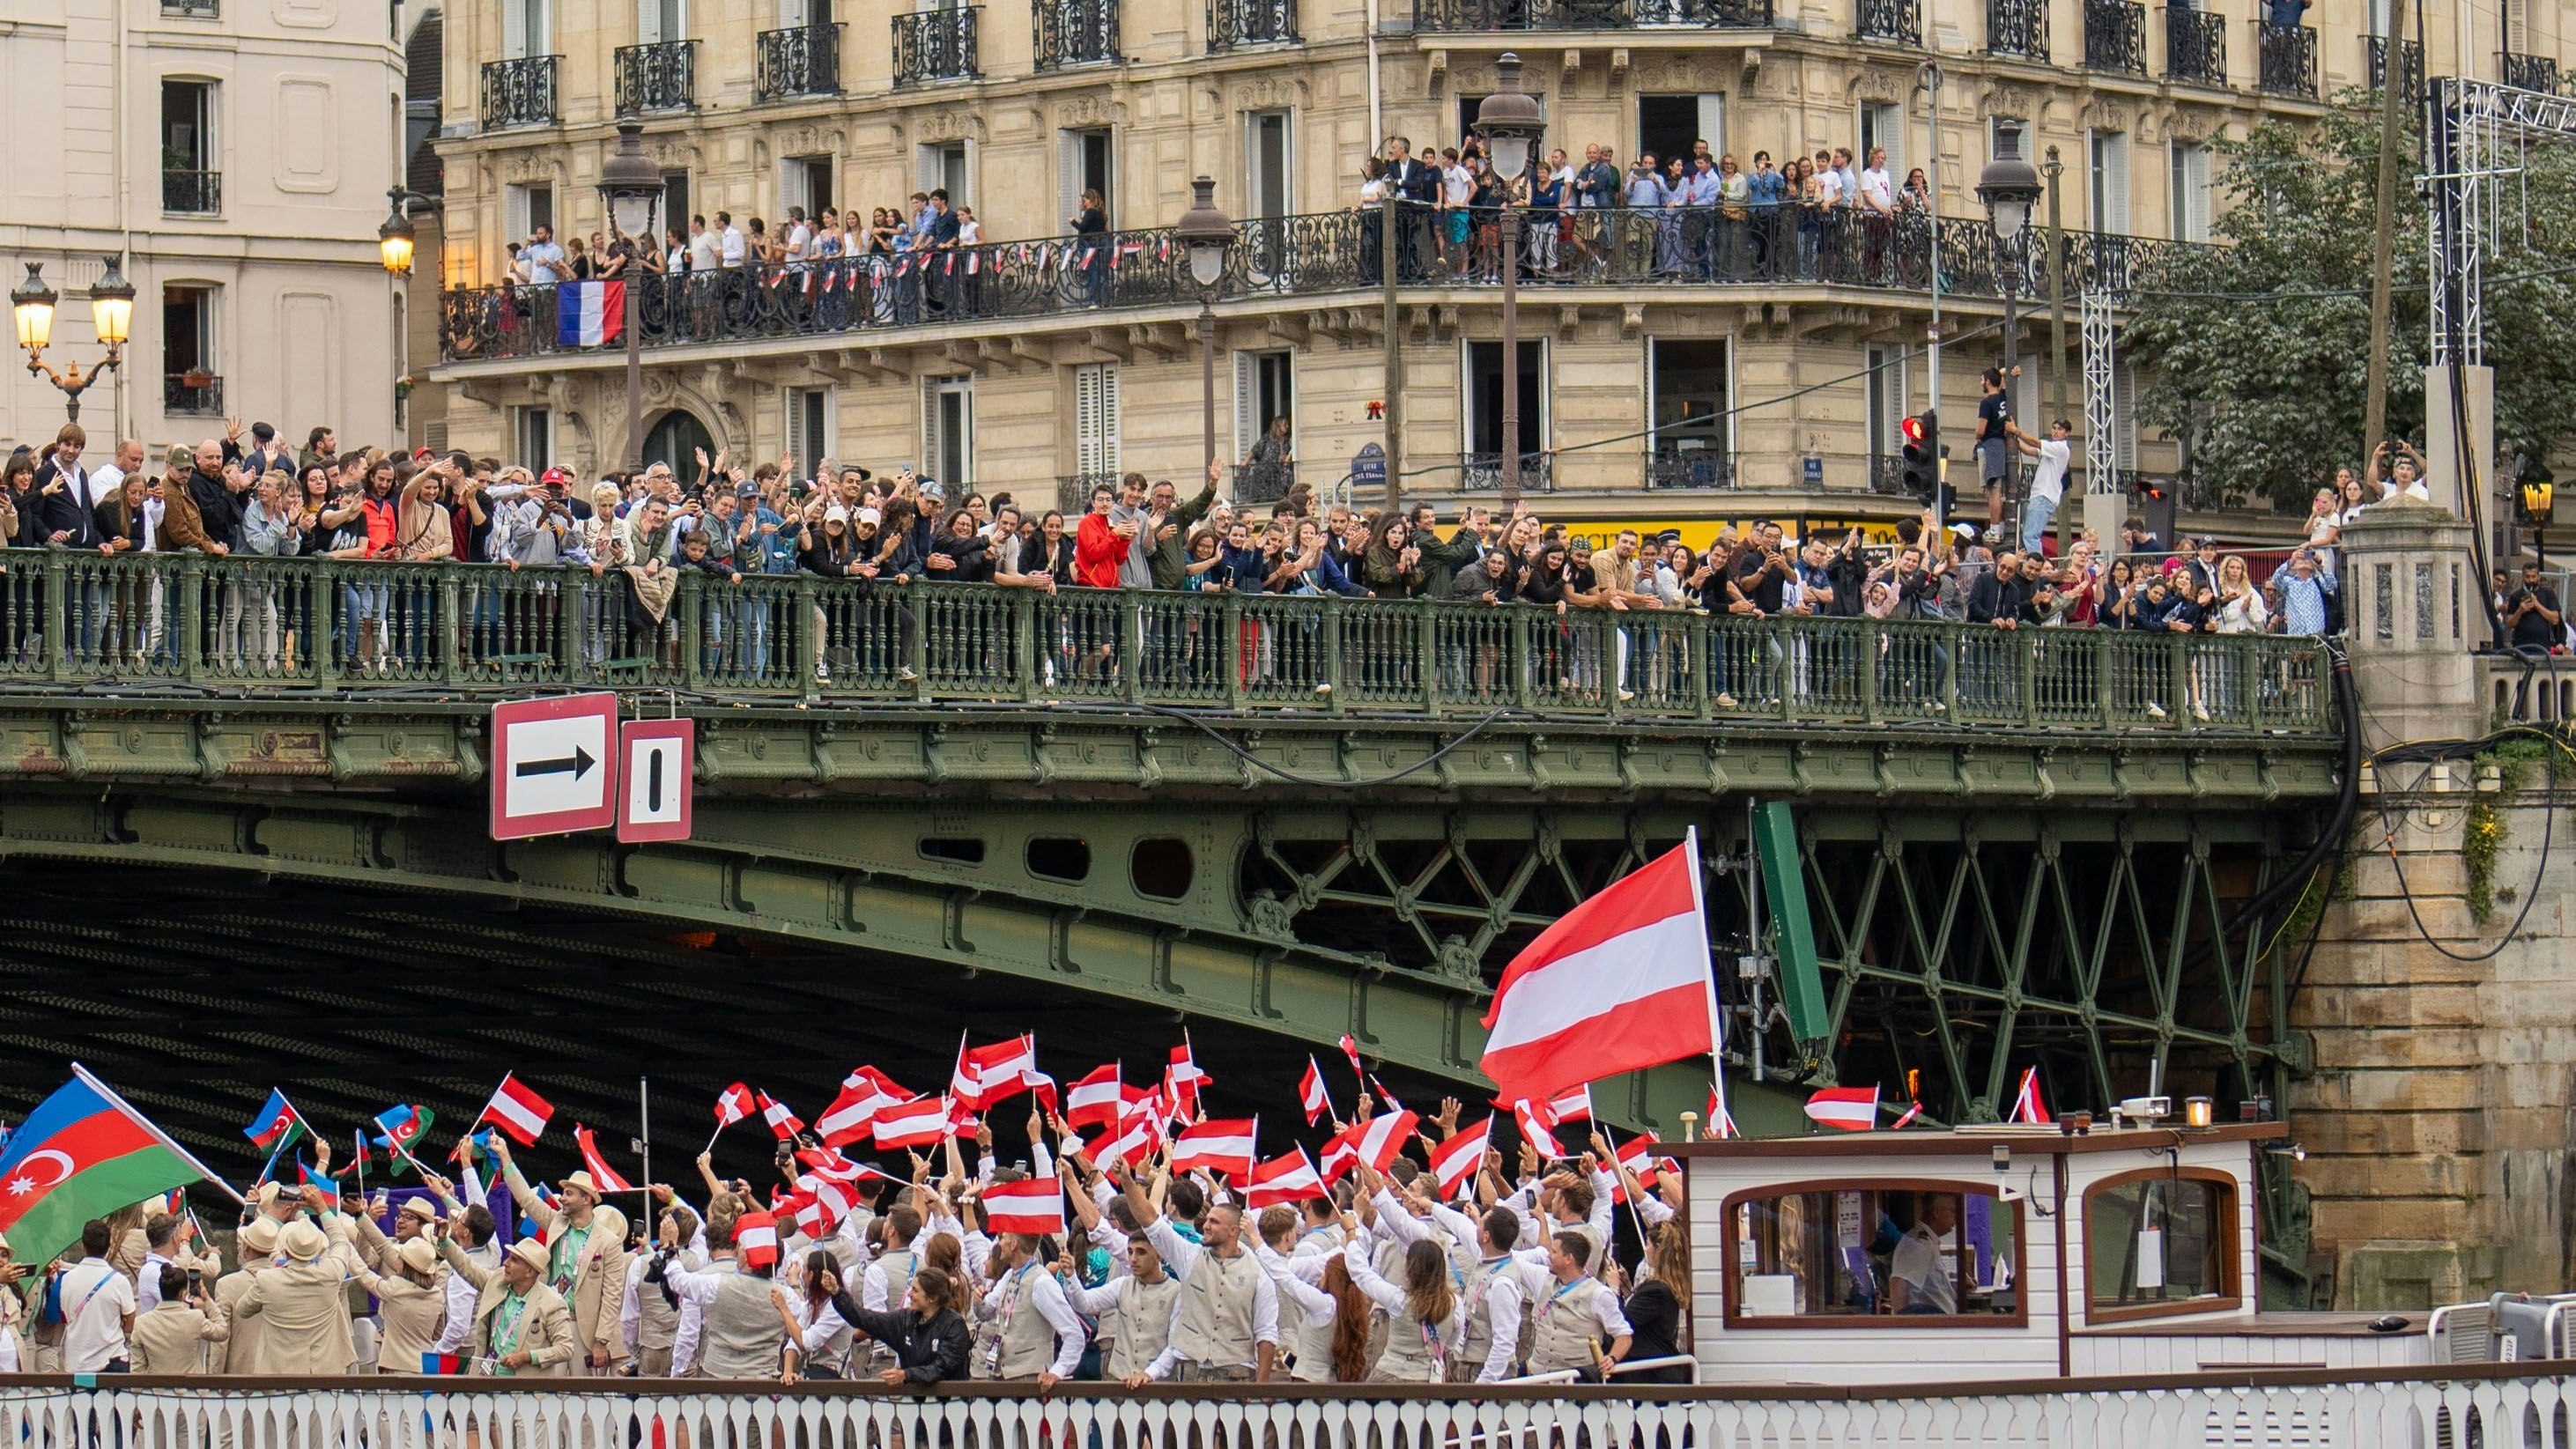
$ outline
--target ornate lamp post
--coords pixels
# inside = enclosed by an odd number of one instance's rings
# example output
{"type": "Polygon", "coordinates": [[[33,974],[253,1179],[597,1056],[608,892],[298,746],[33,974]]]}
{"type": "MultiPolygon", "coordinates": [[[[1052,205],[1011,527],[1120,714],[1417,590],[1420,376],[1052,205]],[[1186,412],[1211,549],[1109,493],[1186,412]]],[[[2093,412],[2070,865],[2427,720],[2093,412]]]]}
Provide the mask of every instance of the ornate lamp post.
{"type": "Polygon", "coordinates": [[[95,334],[106,347],[105,356],[85,373],[76,363],[62,369],[44,361],[41,355],[51,343],[51,332],[59,296],[41,277],[41,263],[28,261],[26,279],[10,293],[19,344],[28,354],[28,371],[44,377],[65,394],[68,419],[78,420],[81,394],[121,362],[121,349],[129,339],[135,289],[121,274],[118,255],[108,256],[101,278],[89,288],[95,334]]]}
{"type": "Polygon", "coordinates": [[[2032,210],[2044,190],[2039,172],[2020,155],[2020,131],[2008,128],[1998,135],[1998,155],[1982,170],[1976,192],[1987,210],[1997,258],[2005,310],[2003,368],[2008,396],[2019,361],[2017,299],[2019,269],[2032,210]]]}
{"type": "Polygon", "coordinates": [[[1526,173],[1546,120],[1541,104],[1520,87],[1521,62],[1516,53],[1506,52],[1497,57],[1497,89],[1479,104],[1474,127],[1504,188],[1500,233],[1502,284],[1502,320],[1501,489],[1505,510],[1517,503],[1520,490],[1519,391],[1516,278],[1518,262],[1519,213],[1511,191],[1526,173]]]}
{"type": "Polygon", "coordinates": [[[387,191],[390,208],[388,219],[378,228],[381,263],[390,276],[407,277],[413,269],[415,257],[416,228],[409,216],[409,210],[416,205],[435,211],[444,210],[441,199],[397,185],[387,191]]]}
{"type": "MultiPolygon", "coordinates": [[[[639,246],[652,246],[656,210],[664,191],[660,169],[642,149],[640,124],[620,123],[618,145],[602,169],[599,190],[615,229],[639,246]]],[[[640,301],[644,273],[629,277],[623,291],[627,434],[624,458],[628,470],[640,472],[644,468],[640,344],[640,301]]]]}
{"type": "Polygon", "coordinates": [[[2519,490],[2523,514],[2534,530],[2535,559],[2545,567],[2546,550],[2545,531],[2551,522],[2554,508],[2553,479],[2545,464],[2534,464],[2531,471],[2519,480],[2519,490]]]}
{"type": "Polygon", "coordinates": [[[1234,223],[1213,203],[1213,179],[1203,175],[1194,179],[1194,205],[1180,218],[1174,233],[1186,250],[1190,274],[1200,293],[1201,307],[1198,322],[1198,336],[1202,359],[1202,415],[1203,451],[1208,462],[1216,462],[1214,321],[1212,307],[1231,250],[1237,239],[1234,223]]]}

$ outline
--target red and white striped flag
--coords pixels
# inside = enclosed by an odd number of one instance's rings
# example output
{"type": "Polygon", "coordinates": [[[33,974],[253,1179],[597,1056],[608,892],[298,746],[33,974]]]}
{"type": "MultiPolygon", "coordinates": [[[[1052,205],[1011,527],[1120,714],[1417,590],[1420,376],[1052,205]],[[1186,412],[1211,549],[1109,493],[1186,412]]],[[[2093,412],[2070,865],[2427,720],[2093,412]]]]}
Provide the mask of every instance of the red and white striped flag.
{"type": "Polygon", "coordinates": [[[1512,1103],[1512,1110],[1523,1139],[1544,1159],[1553,1160],[1562,1158],[1566,1155],[1540,1111],[1524,1098],[1512,1103]]]}
{"type": "Polygon", "coordinates": [[[1074,1082],[1065,1091],[1065,1121],[1076,1126],[1114,1127],[1131,1099],[1120,1080],[1119,1063],[1102,1065],[1074,1082]]]}
{"type": "Polygon", "coordinates": [[[1381,1081],[1371,1076],[1368,1083],[1369,1087],[1373,1089],[1381,1104],[1391,1112],[1401,1113],[1405,1110],[1403,1105],[1381,1081]]]}
{"type": "Polygon", "coordinates": [[[825,1146],[835,1148],[871,1136],[876,1115],[886,1107],[908,1099],[909,1095],[871,1067],[860,1067],[845,1080],[840,1094],[814,1124],[825,1146]]]}
{"type": "Polygon", "coordinates": [[[1362,1063],[1361,1053],[1354,1036],[1346,1033],[1341,1036],[1339,1044],[1351,1066],[1362,1091],[1367,1088],[1367,1074],[1362,1063]]]}
{"type": "Polygon", "coordinates": [[[1480,1065],[1508,1097],[1547,1101],[1569,1086],[1713,1051],[1710,962],[1700,896],[1700,870],[1695,833],[1682,844],[1566,913],[1512,960],[1483,1021],[1489,1036],[1480,1065]]]}
{"type": "Polygon", "coordinates": [[[1165,1079],[1166,1090],[1172,1100],[1175,1116],[1197,1116],[1199,1090],[1214,1079],[1195,1063],[1190,1044],[1186,1039],[1182,1045],[1172,1049],[1165,1079]]]}
{"type": "Polygon", "coordinates": [[[1121,1162],[1133,1167],[1150,1158],[1166,1141],[1164,1118],[1158,1105],[1151,1101],[1138,1104],[1121,1117],[1117,1132],[1094,1155],[1094,1161],[1104,1168],[1112,1162],[1121,1162]]]}
{"type": "Polygon", "coordinates": [[[1238,1180],[1249,1176],[1257,1159],[1255,1147],[1257,1119],[1217,1119],[1195,1124],[1183,1130],[1173,1142],[1172,1170],[1176,1173],[1205,1169],[1238,1180]]]}
{"type": "Polygon", "coordinates": [[[1490,1143],[1493,1118],[1489,1115],[1479,1126],[1460,1131],[1432,1149],[1427,1162],[1444,1199],[1454,1199],[1472,1184],[1490,1143]]]}
{"type": "Polygon", "coordinates": [[[1375,1117],[1360,1126],[1356,1143],[1361,1159],[1376,1171],[1384,1172],[1418,1131],[1418,1117],[1409,1111],[1400,1111],[1375,1117]]]}
{"type": "Polygon", "coordinates": [[[783,1141],[792,1139],[796,1133],[802,1131],[805,1125],[784,1103],[770,1097],[764,1092],[758,1092],[756,1098],[764,1119],[777,1139],[783,1141]]]}
{"type": "Polygon", "coordinates": [[[603,1194],[632,1191],[632,1184],[604,1161],[595,1144],[593,1132],[577,1122],[574,1134],[584,1166],[603,1194]]]}
{"type": "Polygon", "coordinates": [[[1368,1124],[1355,1123],[1341,1129],[1325,1142],[1321,1150],[1320,1171],[1323,1181],[1328,1184],[1337,1183],[1360,1159],[1360,1139],[1368,1124]]]}
{"type": "Polygon", "coordinates": [[[980,1198],[985,1212],[987,1233],[1062,1237],[1066,1231],[1065,1203],[1060,1178],[1044,1177],[995,1184],[985,1189],[980,1198]]]}
{"type": "Polygon", "coordinates": [[[952,1082],[952,1095],[963,1104],[979,1110],[1024,1088],[1036,1071],[1033,1035],[1025,1035],[1002,1042],[961,1051],[952,1082]]]}
{"type": "Polygon", "coordinates": [[[1245,1207],[1256,1212],[1272,1206],[1289,1205],[1325,1195],[1325,1184],[1305,1150],[1298,1146],[1285,1156],[1257,1165],[1243,1182],[1245,1207]]]}
{"type": "Polygon", "coordinates": [[[945,1139],[949,1132],[950,1101],[947,1097],[924,1096],[880,1109],[873,1124],[877,1146],[888,1149],[932,1145],[945,1139]]]}
{"type": "Polygon", "coordinates": [[[1823,1088],[1812,1094],[1805,1105],[1805,1115],[1818,1123],[1842,1130],[1865,1131],[1875,1130],[1880,1089],[1873,1085],[1865,1089],[1833,1087],[1823,1088]]]}
{"type": "Polygon", "coordinates": [[[1333,1110],[1319,1069],[1310,1053],[1308,1065],[1300,1082],[1301,1104],[1310,1127],[1333,1110]]]}
{"type": "Polygon", "coordinates": [[[2047,1124],[2053,1120],[2045,1106],[2037,1076],[2037,1067],[2027,1068],[2020,1081],[2009,1120],[2018,1123],[2047,1124]]]}
{"type": "Polygon", "coordinates": [[[894,1182],[901,1180],[870,1165],[851,1159],[832,1149],[801,1149],[796,1155],[798,1160],[812,1169],[813,1175],[844,1184],[875,1180],[894,1182]]]}
{"type": "Polygon", "coordinates": [[[513,1074],[506,1074],[475,1124],[489,1121],[523,1147],[534,1145],[550,1121],[552,1106],[523,1084],[517,1083],[513,1074]]]}
{"type": "Polygon", "coordinates": [[[1652,1188],[1657,1180],[1662,1162],[1653,1150],[1661,1144],[1651,1133],[1643,1133],[1631,1139],[1617,1149],[1617,1159],[1636,1175],[1642,1187],[1652,1188]]]}
{"type": "Polygon", "coordinates": [[[1726,1140],[1741,1137],[1741,1133],[1727,1108],[1721,1087],[1713,1081],[1707,1102],[1705,1114],[1706,1130],[1712,1140],[1726,1140]]]}
{"type": "Polygon", "coordinates": [[[779,1243],[775,1220],[769,1212],[752,1211],[743,1213],[737,1220],[735,1230],[735,1245],[742,1264],[751,1268],[774,1267],[779,1258],[779,1243]]]}
{"type": "Polygon", "coordinates": [[[714,1114],[719,1129],[749,1117],[755,1109],[755,1096],[745,1084],[737,1082],[725,1088],[715,1103],[714,1114]]]}

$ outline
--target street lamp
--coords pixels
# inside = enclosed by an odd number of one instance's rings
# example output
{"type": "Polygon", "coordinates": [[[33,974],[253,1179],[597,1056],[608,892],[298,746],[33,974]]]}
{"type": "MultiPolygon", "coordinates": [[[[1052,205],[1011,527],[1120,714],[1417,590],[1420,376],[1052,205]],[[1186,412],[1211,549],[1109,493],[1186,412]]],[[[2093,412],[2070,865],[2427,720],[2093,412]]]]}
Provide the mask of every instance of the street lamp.
{"type": "Polygon", "coordinates": [[[2531,472],[2520,480],[2519,487],[2523,513],[2534,529],[2535,559],[2545,566],[2546,549],[2545,532],[2551,521],[2554,507],[2553,478],[2545,464],[2534,464],[2531,472]]]}
{"type": "Polygon", "coordinates": [[[65,394],[68,419],[78,420],[81,393],[121,362],[121,348],[129,339],[135,289],[121,274],[118,255],[109,255],[100,279],[89,287],[95,335],[107,346],[105,356],[85,373],[76,363],[63,370],[43,361],[42,353],[51,343],[51,331],[60,296],[41,277],[41,262],[28,262],[26,279],[10,293],[19,344],[28,353],[28,371],[46,378],[65,394]]]}
{"type": "Polygon", "coordinates": [[[1233,223],[1213,202],[1213,179],[1204,175],[1194,178],[1194,205],[1179,219],[1174,234],[1185,248],[1191,277],[1198,287],[1202,305],[1197,326],[1202,357],[1203,451],[1210,464],[1218,460],[1215,441],[1215,370],[1213,301],[1237,234],[1233,223]]]}
{"type": "Polygon", "coordinates": [[[443,210],[442,199],[395,185],[387,191],[390,207],[388,219],[378,227],[381,263],[389,275],[408,276],[412,270],[415,256],[416,228],[409,216],[409,209],[416,204],[432,211],[443,210]]]}
{"type": "Polygon", "coordinates": [[[1489,160],[1502,183],[1503,196],[1500,235],[1502,283],[1502,456],[1501,491],[1506,510],[1518,502],[1520,483],[1517,287],[1519,215],[1512,191],[1527,171],[1538,139],[1546,127],[1541,103],[1521,89],[1521,62],[1516,53],[1506,52],[1496,57],[1497,89],[1479,104],[1473,130],[1484,142],[1489,160]]]}
{"type": "MultiPolygon", "coordinates": [[[[640,124],[625,121],[618,126],[618,146],[601,170],[599,189],[614,228],[638,248],[651,246],[656,206],[663,197],[664,185],[660,169],[642,148],[640,124]]],[[[623,289],[627,435],[624,456],[629,470],[639,472],[644,468],[640,342],[640,301],[643,273],[637,273],[623,289]]]]}
{"type": "Polygon", "coordinates": [[[2017,273],[2024,250],[2024,238],[2034,205],[2043,193],[2039,172],[2020,155],[2020,129],[2003,127],[1997,134],[1997,154],[1982,170],[1976,192],[1989,213],[1990,228],[1997,245],[1999,279],[2005,307],[2003,368],[2007,397],[2018,365],[2017,273]]]}

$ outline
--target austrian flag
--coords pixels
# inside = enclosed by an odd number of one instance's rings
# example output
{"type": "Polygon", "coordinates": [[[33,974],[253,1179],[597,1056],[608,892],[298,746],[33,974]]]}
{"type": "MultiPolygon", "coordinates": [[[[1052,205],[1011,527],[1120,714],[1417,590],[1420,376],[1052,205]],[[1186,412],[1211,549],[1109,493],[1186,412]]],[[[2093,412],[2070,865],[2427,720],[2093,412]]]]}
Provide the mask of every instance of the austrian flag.
{"type": "Polygon", "coordinates": [[[1214,1119],[1187,1127],[1173,1143],[1172,1166],[1175,1174],[1204,1168],[1238,1180],[1248,1177],[1256,1160],[1255,1143],[1257,1119],[1214,1119]]]}
{"type": "Polygon", "coordinates": [[[994,1184],[981,1194],[989,1232],[1062,1237],[1066,1230],[1063,1190],[1059,1178],[1049,1177],[994,1184]]]}
{"type": "Polygon", "coordinates": [[[806,1126],[786,1104],[770,1097],[764,1091],[755,1095],[764,1119],[777,1139],[783,1141],[791,1139],[806,1126]]]}
{"type": "Polygon", "coordinates": [[[516,1082],[514,1075],[506,1074],[476,1123],[490,1122],[522,1146],[533,1146],[544,1131],[553,1111],[552,1106],[524,1085],[516,1082]]]}

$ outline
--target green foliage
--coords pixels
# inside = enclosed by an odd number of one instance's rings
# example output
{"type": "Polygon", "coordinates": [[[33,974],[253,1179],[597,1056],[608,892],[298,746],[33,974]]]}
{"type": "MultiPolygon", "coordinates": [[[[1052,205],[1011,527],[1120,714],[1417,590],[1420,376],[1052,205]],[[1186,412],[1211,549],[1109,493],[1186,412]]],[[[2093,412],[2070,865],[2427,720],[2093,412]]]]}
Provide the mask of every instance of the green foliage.
{"type": "MultiPolygon", "coordinates": [[[[2148,379],[2137,404],[2143,421],[2187,438],[2201,480],[2232,501],[2274,497],[2295,508],[2343,467],[2363,464],[2379,117],[2373,97],[2348,91],[2334,110],[2314,125],[2269,121],[2225,146],[2216,249],[2182,248],[2147,281],[2119,345],[2148,379]]],[[[2485,265],[2486,355],[2496,371],[2498,445],[2541,459],[2571,435],[2564,400],[2576,380],[2576,236],[2576,143],[2530,149],[2527,177],[2495,182],[2503,222],[2485,265]]],[[[2429,316],[2426,214],[2412,184],[2420,162],[2412,113],[2405,129],[2394,257],[2388,412],[2390,429],[2422,444],[2429,316]]]]}

